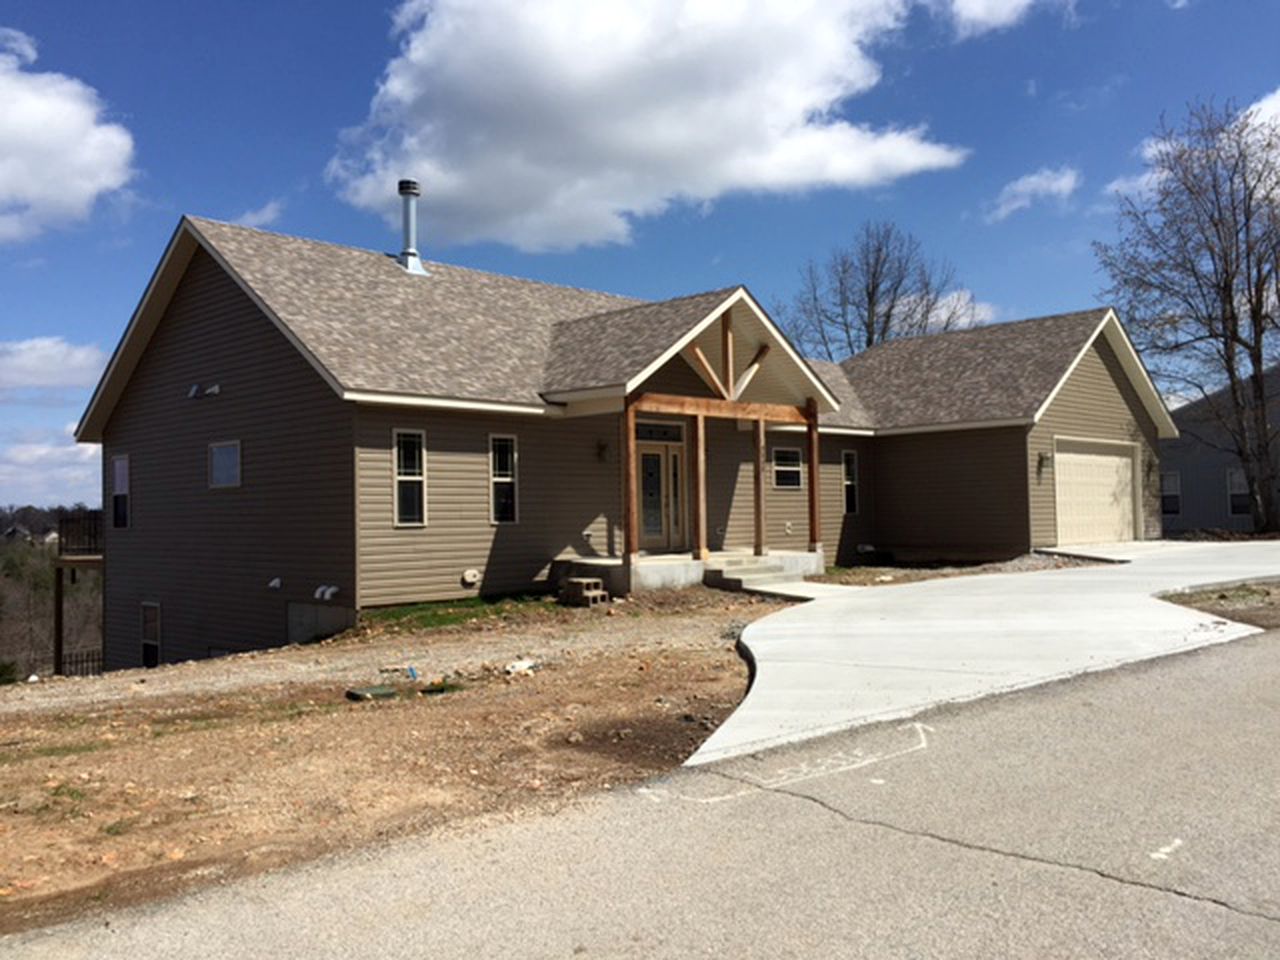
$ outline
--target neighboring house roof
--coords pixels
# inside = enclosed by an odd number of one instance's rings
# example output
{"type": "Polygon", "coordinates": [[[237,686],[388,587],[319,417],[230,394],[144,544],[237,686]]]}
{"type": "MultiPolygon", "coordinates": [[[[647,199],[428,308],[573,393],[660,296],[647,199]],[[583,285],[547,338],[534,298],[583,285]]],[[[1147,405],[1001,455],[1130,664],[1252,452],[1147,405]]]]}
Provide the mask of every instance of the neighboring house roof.
{"type": "MultiPolygon", "coordinates": [[[[1224,386],[1216,391],[1182,405],[1172,411],[1173,418],[1181,427],[1218,425],[1222,418],[1232,416],[1228,388],[1224,386]]],[[[1263,377],[1269,408],[1274,407],[1280,411],[1280,363],[1265,370],[1263,377]]],[[[1245,404],[1252,407],[1252,391],[1246,391],[1245,404]]]]}

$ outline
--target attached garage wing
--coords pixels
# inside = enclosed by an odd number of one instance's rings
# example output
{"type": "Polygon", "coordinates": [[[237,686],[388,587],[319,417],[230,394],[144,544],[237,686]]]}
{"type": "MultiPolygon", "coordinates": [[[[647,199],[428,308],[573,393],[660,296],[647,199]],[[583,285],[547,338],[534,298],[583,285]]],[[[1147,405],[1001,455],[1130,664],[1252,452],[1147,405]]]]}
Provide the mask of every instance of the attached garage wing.
{"type": "Polygon", "coordinates": [[[1136,538],[1136,451],[1132,444],[1057,439],[1055,443],[1056,498],[1059,545],[1128,541],[1136,538]]]}

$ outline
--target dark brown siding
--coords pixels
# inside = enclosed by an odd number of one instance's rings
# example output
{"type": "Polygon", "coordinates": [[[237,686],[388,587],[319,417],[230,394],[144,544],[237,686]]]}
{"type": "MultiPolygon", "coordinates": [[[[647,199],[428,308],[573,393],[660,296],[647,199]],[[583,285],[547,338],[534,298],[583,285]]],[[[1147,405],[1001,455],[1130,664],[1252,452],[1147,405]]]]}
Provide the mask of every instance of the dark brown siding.
{"type": "Polygon", "coordinates": [[[621,554],[620,417],[616,415],[563,419],[424,410],[420,408],[361,406],[357,423],[360,607],[472,596],[478,589],[462,585],[462,573],[472,567],[482,574],[479,592],[497,595],[543,587],[550,562],[557,557],[621,554]],[[396,429],[422,430],[425,434],[427,524],[419,528],[396,528],[393,515],[392,436],[396,429]],[[518,523],[495,525],[490,522],[488,445],[490,433],[516,435],[518,455],[518,523]]]}
{"type": "Polygon", "coordinates": [[[1141,480],[1145,537],[1158,539],[1161,533],[1157,431],[1108,342],[1101,336],[1084,356],[1029,435],[1026,470],[1030,491],[1030,521],[1034,546],[1056,545],[1057,525],[1053,460],[1054,436],[1136,443],[1142,459],[1138,466],[1141,480]],[[1042,462],[1040,454],[1050,455],[1042,462]]]}
{"type": "Polygon", "coordinates": [[[638,389],[639,393],[647,392],[709,398],[718,396],[682,356],[677,355],[652,374],[638,389]]]}
{"type": "Polygon", "coordinates": [[[903,556],[949,559],[973,559],[1015,556],[1028,550],[1027,484],[1025,468],[1026,430],[1019,427],[880,437],[875,440],[875,545],[903,556]]]}
{"type": "Polygon", "coordinates": [[[209,651],[257,648],[286,642],[289,601],[312,603],[316,587],[331,584],[340,589],[331,606],[354,607],[353,409],[341,400],[215,262],[203,251],[196,253],[104,432],[104,502],[111,513],[110,457],[126,453],[131,461],[130,529],[106,529],[105,631],[108,668],[140,665],[140,603],[161,603],[163,659],[167,662],[207,656],[209,651]],[[242,481],[237,489],[208,489],[208,443],[240,440],[242,481]],[[220,395],[188,399],[188,390],[219,385],[220,395]],[[278,576],[282,589],[270,590],[266,584],[278,576]]]}

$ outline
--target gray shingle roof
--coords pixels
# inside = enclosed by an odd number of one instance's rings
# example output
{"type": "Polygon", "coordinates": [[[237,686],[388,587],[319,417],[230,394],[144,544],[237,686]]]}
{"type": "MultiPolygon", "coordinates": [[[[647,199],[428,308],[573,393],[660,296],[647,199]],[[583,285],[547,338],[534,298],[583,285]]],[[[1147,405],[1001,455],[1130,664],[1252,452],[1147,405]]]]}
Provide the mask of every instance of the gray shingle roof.
{"type": "Polygon", "coordinates": [[[1058,384],[1108,312],[1107,307],[882,343],[840,364],[873,427],[883,429],[1001,420],[1030,419],[1058,384]]]}
{"type": "Polygon", "coordinates": [[[645,368],[739,288],[730,287],[660,302],[636,305],[609,312],[559,322],[554,325],[544,380],[544,389],[549,392],[622,384],[645,368]]]}
{"type": "Polygon", "coordinates": [[[872,423],[870,415],[854,387],[840,364],[824,360],[808,359],[809,364],[840,402],[840,408],[835,412],[821,414],[820,421],[821,426],[869,429],[872,423]]]}
{"type": "MultiPolygon", "coordinates": [[[[558,322],[640,303],[630,298],[518,279],[437,263],[425,263],[430,278],[411,276],[385,254],[271,233],[198,218],[188,218],[195,228],[345,389],[467,399],[537,404],[554,325],[558,322]]],[[[589,356],[594,344],[576,352],[589,356]]]]}

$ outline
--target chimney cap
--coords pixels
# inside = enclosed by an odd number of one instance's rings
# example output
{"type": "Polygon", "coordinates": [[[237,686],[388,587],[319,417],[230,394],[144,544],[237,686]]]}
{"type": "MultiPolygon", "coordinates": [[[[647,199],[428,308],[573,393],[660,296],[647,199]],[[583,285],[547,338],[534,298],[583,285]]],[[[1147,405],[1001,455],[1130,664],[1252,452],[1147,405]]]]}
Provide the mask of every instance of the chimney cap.
{"type": "Polygon", "coordinates": [[[421,191],[418,181],[411,179],[403,179],[398,182],[398,192],[400,196],[421,196],[421,191]]]}

